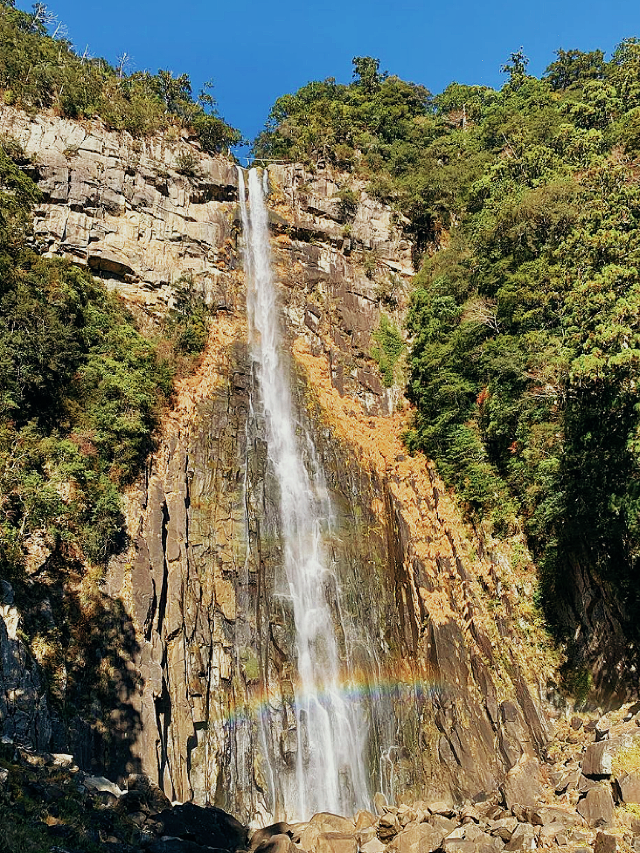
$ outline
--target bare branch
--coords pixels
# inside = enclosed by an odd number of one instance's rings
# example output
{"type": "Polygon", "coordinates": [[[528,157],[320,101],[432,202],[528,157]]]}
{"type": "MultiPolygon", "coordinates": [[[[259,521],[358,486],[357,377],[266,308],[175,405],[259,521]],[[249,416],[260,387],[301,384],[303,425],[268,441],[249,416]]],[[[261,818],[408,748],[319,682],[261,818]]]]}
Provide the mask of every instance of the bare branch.
{"type": "Polygon", "coordinates": [[[38,2],[33,5],[33,21],[34,25],[40,24],[45,27],[48,27],[57,21],[57,16],[47,8],[46,3],[38,2]]]}
{"type": "Polygon", "coordinates": [[[127,69],[131,63],[132,59],[130,55],[125,51],[119,56],[118,56],[115,68],[118,74],[119,79],[123,78],[127,72],[127,69]]]}
{"type": "Polygon", "coordinates": [[[496,332],[500,331],[499,323],[497,317],[497,300],[479,296],[472,300],[465,306],[462,318],[462,322],[472,322],[489,327],[496,332]]]}
{"type": "Polygon", "coordinates": [[[66,25],[62,22],[58,22],[56,27],[52,34],[53,39],[65,40],[68,35],[68,29],[66,25]]]}

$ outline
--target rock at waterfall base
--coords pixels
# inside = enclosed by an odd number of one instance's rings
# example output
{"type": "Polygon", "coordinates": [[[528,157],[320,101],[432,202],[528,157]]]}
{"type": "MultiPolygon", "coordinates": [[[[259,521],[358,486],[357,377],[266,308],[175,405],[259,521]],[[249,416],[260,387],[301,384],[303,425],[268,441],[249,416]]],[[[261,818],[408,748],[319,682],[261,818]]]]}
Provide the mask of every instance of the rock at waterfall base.
{"type": "Polygon", "coordinates": [[[412,825],[406,828],[395,837],[387,849],[396,853],[430,853],[440,847],[444,838],[444,832],[426,823],[412,825]]]}
{"type": "Polygon", "coordinates": [[[609,783],[597,785],[588,791],[586,795],[577,805],[577,810],[591,827],[597,827],[612,824],[614,816],[614,804],[609,783]]]}
{"type": "Polygon", "coordinates": [[[537,759],[530,758],[514,766],[508,773],[503,783],[500,787],[507,808],[512,809],[516,805],[523,807],[534,807],[542,793],[542,787],[540,779],[540,765],[537,759]]]}

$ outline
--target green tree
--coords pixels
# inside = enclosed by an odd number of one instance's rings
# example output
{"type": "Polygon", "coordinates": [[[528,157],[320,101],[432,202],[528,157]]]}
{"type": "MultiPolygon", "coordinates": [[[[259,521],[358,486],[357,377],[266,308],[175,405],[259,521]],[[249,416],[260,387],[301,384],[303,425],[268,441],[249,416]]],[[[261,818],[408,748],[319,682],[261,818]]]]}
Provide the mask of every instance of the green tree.
{"type": "Polygon", "coordinates": [[[353,77],[356,84],[361,87],[367,95],[373,95],[380,87],[380,85],[385,76],[379,73],[379,60],[368,56],[364,57],[357,56],[353,58],[352,62],[353,66],[353,77]]]}
{"type": "Polygon", "coordinates": [[[575,49],[567,51],[560,49],[555,52],[557,59],[547,67],[544,76],[555,91],[563,91],[577,85],[583,85],[586,81],[595,79],[600,80],[604,79],[606,70],[603,51],[597,50],[586,53],[575,49]]]}
{"type": "Polygon", "coordinates": [[[103,59],[77,55],[58,27],[54,32],[55,38],[48,32],[55,20],[44,4],[36,3],[33,13],[22,12],[9,2],[0,2],[0,90],[5,103],[28,109],[43,109],[54,108],[63,116],[74,118],[90,118],[97,114],[111,127],[128,131],[135,135],[149,134],[177,122],[193,128],[200,137],[206,151],[219,151],[240,141],[240,134],[217,115],[212,99],[193,100],[190,77],[186,74],[174,76],[172,72],[160,69],[156,75],[146,72],[125,73],[123,61],[115,69],[103,59]]]}
{"type": "Polygon", "coordinates": [[[529,59],[524,53],[522,45],[518,50],[510,54],[509,60],[500,67],[501,73],[508,74],[509,78],[509,83],[512,88],[516,89],[520,87],[524,81],[527,75],[527,68],[529,63],[529,59]]]}

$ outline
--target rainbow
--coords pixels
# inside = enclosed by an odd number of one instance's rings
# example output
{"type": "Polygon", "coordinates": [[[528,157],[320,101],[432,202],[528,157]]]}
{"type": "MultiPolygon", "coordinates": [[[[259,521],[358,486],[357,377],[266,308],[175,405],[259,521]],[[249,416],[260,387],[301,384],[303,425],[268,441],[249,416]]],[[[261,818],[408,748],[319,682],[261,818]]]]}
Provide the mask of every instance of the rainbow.
{"type": "MultiPolygon", "coordinates": [[[[443,685],[438,679],[420,676],[395,673],[381,673],[374,677],[371,672],[347,673],[338,685],[326,686],[307,696],[298,683],[294,692],[298,703],[303,708],[307,702],[317,701],[322,705],[329,705],[331,697],[338,691],[342,700],[347,704],[361,703],[367,706],[376,706],[392,701],[396,707],[400,705],[421,705],[439,695],[443,685]]],[[[296,705],[292,695],[290,700],[280,691],[270,690],[251,681],[244,696],[231,696],[226,717],[223,721],[225,728],[243,727],[259,720],[266,721],[281,709],[285,701],[296,711],[296,705]]]]}

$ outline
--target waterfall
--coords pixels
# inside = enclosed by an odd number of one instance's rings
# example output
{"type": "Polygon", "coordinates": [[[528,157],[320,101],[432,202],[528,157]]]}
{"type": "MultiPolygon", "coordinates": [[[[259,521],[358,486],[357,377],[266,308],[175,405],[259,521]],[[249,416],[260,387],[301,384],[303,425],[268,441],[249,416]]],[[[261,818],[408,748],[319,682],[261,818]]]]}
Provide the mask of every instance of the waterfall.
{"type": "Polygon", "coordinates": [[[239,193],[245,248],[245,263],[250,351],[260,396],[269,467],[277,485],[279,500],[279,534],[287,603],[292,613],[295,635],[297,676],[294,681],[295,745],[293,767],[272,767],[273,756],[267,755],[272,782],[279,790],[273,793],[274,799],[281,799],[287,819],[304,819],[321,810],[347,815],[370,805],[364,757],[367,743],[367,724],[364,711],[350,689],[347,657],[336,636],[336,624],[340,618],[340,588],[326,548],[332,513],[329,498],[308,436],[295,420],[288,359],[283,352],[278,307],[271,265],[265,189],[255,168],[249,171],[249,206],[246,202],[244,172],[239,168],[239,193]]]}

